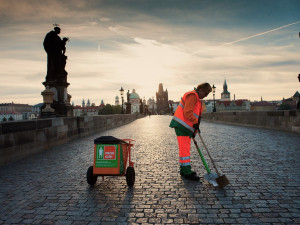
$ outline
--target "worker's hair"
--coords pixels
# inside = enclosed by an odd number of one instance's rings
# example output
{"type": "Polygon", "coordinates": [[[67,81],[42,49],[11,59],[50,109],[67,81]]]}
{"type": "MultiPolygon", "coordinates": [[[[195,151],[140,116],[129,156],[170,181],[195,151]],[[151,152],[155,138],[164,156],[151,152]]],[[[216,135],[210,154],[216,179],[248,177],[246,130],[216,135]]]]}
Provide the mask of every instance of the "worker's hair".
{"type": "Polygon", "coordinates": [[[201,83],[203,84],[199,84],[197,87],[198,92],[199,90],[203,90],[205,93],[209,94],[212,90],[212,89],[209,83],[201,83]]]}

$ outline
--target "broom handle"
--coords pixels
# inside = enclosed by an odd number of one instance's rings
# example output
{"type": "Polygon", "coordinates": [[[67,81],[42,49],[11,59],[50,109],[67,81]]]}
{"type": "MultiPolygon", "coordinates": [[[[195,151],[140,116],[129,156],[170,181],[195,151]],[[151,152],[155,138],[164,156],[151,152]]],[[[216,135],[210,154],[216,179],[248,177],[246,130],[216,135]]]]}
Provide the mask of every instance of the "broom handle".
{"type": "Polygon", "coordinates": [[[199,154],[203,164],[207,172],[207,173],[211,173],[211,172],[210,168],[209,168],[207,163],[199,147],[198,146],[198,145],[195,139],[193,138],[192,138],[195,145],[199,154]]]}
{"type": "Polygon", "coordinates": [[[203,145],[205,148],[212,163],[218,175],[220,176],[220,174],[216,166],[215,165],[214,161],[211,156],[206,146],[202,137],[198,131],[198,133],[200,138],[203,144],[203,145]]]}

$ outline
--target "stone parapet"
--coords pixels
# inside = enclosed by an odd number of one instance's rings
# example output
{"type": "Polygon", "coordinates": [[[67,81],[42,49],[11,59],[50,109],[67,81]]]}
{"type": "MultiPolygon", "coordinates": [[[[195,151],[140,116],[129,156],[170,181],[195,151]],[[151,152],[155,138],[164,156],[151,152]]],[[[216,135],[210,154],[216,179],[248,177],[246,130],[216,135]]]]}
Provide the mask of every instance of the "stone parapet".
{"type": "Polygon", "coordinates": [[[221,112],[207,113],[203,113],[202,118],[203,120],[207,121],[225,123],[249,126],[262,128],[273,129],[288,131],[293,132],[300,133],[300,111],[292,110],[288,110],[284,111],[260,111],[238,112],[221,112]]]}
{"type": "Polygon", "coordinates": [[[42,119],[27,121],[17,121],[0,123],[0,167],[10,162],[16,161],[54,146],[62,144],[76,138],[85,136],[117,127],[127,124],[143,116],[139,114],[117,114],[115,115],[103,115],[95,116],[73,117],[65,117],[42,119]]]}

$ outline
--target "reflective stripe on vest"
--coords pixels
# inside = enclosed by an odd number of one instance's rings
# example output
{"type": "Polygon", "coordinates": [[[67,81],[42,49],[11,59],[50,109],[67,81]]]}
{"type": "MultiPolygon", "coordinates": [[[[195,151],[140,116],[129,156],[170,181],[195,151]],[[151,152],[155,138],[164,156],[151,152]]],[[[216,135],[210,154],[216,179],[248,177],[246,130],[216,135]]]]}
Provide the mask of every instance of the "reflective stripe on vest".
{"type": "Polygon", "coordinates": [[[196,91],[192,91],[185,93],[181,100],[179,104],[179,107],[177,107],[176,111],[175,111],[173,119],[182,125],[190,131],[193,132],[196,130],[193,127],[193,126],[192,122],[184,117],[184,108],[186,97],[190,94],[194,94],[197,96],[197,100],[198,100],[195,106],[193,111],[193,115],[199,120],[199,115],[201,111],[202,114],[202,105],[201,100],[200,100],[196,91]]]}
{"type": "Polygon", "coordinates": [[[194,128],[190,126],[182,120],[177,117],[174,116],[173,119],[178,122],[182,125],[188,129],[192,132],[194,132],[194,128]]]}

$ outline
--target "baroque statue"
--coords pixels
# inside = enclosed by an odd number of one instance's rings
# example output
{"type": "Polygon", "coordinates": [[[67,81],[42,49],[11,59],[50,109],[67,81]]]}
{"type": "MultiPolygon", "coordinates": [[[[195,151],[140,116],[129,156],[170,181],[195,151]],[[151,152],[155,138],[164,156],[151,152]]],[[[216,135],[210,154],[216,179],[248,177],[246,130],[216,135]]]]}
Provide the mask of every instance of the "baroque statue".
{"type": "Polygon", "coordinates": [[[57,26],[55,26],[53,30],[48,33],[45,37],[44,42],[43,41],[44,48],[47,54],[47,69],[46,82],[66,82],[67,80],[67,74],[68,74],[65,70],[65,68],[67,57],[65,54],[66,50],[66,42],[70,39],[65,37],[62,39],[57,35],[60,34],[61,29],[57,26]]]}

